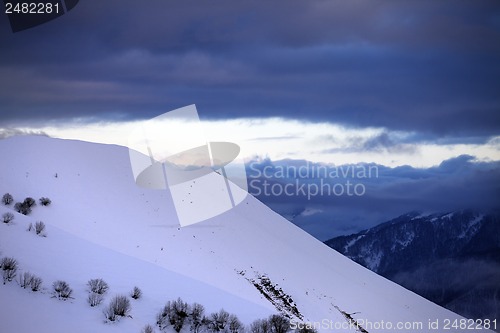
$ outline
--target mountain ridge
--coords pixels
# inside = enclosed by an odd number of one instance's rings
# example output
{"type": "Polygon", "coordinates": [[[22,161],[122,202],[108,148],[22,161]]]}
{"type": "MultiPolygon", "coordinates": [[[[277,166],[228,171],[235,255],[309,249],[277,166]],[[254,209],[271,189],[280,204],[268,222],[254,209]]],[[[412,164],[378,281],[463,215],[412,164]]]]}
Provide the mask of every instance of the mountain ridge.
{"type": "Polygon", "coordinates": [[[374,227],[352,235],[336,237],[324,243],[360,264],[442,305],[459,312],[466,317],[500,319],[500,311],[496,305],[498,301],[498,285],[489,281],[500,280],[500,214],[496,211],[481,211],[470,209],[457,210],[459,211],[426,214],[411,212],[374,227]],[[453,274],[463,276],[459,287],[453,274]],[[433,285],[427,281],[435,281],[433,285]]]}

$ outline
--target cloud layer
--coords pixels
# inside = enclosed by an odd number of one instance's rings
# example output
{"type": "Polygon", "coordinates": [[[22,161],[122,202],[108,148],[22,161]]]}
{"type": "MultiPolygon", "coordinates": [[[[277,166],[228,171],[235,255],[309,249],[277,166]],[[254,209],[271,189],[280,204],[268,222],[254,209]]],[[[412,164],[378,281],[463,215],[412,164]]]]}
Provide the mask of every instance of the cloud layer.
{"type": "MultiPolygon", "coordinates": [[[[4,46],[0,55],[0,125],[56,121],[65,118],[83,118],[89,120],[116,120],[149,118],[178,107],[196,103],[204,117],[221,119],[247,117],[280,117],[337,123],[357,127],[382,127],[394,130],[413,131],[438,138],[451,137],[457,140],[496,135],[500,132],[500,42],[500,6],[497,1],[420,1],[390,2],[352,1],[346,2],[317,0],[296,2],[282,1],[239,1],[221,0],[213,2],[187,1],[151,1],[146,4],[137,1],[111,0],[98,2],[83,1],[68,14],[42,26],[15,34],[10,32],[5,14],[0,17],[0,39],[4,46]]],[[[382,136],[374,145],[384,145],[388,143],[382,136]]]]}

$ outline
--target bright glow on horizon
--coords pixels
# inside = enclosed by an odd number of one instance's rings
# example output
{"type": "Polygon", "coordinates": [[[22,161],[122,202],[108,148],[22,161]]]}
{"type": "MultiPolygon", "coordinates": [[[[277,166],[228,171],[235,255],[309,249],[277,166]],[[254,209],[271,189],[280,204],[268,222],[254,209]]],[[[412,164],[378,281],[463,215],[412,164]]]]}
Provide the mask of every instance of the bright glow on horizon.
{"type": "MultiPolygon", "coordinates": [[[[410,138],[413,133],[389,131],[383,128],[349,128],[330,123],[316,123],[277,118],[241,118],[226,120],[203,120],[202,125],[205,136],[209,141],[226,141],[238,144],[241,148],[241,157],[247,160],[255,158],[268,158],[272,160],[293,159],[338,165],[356,163],[375,163],[392,167],[404,165],[410,165],[414,167],[428,167],[438,165],[443,161],[464,154],[475,156],[478,161],[500,161],[500,136],[494,137],[486,144],[438,144],[430,142],[414,143],[404,138],[410,138]]],[[[142,121],[132,121],[128,122],[66,123],[55,126],[33,128],[29,127],[17,128],[26,131],[42,131],[53,137],[127,146],[129,133],[142,121]]],[[[179,124],[178,131],[182,132],[190,129],[179,124]]]]}

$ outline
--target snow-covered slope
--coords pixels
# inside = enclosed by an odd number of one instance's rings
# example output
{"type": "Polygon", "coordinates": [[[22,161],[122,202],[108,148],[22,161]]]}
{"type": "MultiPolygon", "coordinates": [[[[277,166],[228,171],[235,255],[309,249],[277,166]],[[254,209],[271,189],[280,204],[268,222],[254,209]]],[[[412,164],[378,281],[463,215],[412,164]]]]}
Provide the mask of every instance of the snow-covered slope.
{"type": "MultiPolygon", "coordinates": [[[[276,290],[291,297],[303,321],[336,324],[335,331],[357,331],[346,326],[348,313],[360,322],[364,321],[368,332],[387,332],[388,322],[396,332],[398,323],[422,323],[422,329],[412,329],[421,332],[436,332],[428,327],[429,322],[461,319],[457,315],[430,302],[371,272],[329,248],[269,209],[251,196],[234,209],[202,223],[182,228],[178,227],[170,197],[166,191],[147,190],[136,187],[130,168],[127,148],[39,137],[15,137],[0,141],[0,194],[10,192],[18,202],[27,197],[49,197],[53,203],[47,207],[37,206],[28,217],[17,214],[13,225],[0,225],[0,250],[3,256],[12,256],[19,260],[21,267],[43,277],[47,289],[55,278],[68,281],[75,291],[74,299],[67,303],[51,298],[49,294],[31,294],[12,283],[0,286],[0,320],[10,331],[43,332],[68,332],[66,325],[71,325],[71,332],[138,332],[145,323],[154,323],[155,315],[166,301],[180,297],[189,302],[204,303],[209,313],[223,307],[246,323],[278,311],[249,280],[258,281],[258,276],[267,276],[276,290]],[[132,303],[132,318],[127,318],[116,324],[103,324],[102,311],[87,306],[85,286],[88,279],[103,277],[111,285],[111,293],[128,293],[135,284],[144,290],[144,298],[132,303]],[[39,220],[46,222],[48,236],[43,238],[25,231],[28,224],[39,220]]],[[[11,206],[0,206],[0,212],[13,211],[11,206]]],[[[294,314],[293,307],[288,307],[289,313],[294,314]]]]}

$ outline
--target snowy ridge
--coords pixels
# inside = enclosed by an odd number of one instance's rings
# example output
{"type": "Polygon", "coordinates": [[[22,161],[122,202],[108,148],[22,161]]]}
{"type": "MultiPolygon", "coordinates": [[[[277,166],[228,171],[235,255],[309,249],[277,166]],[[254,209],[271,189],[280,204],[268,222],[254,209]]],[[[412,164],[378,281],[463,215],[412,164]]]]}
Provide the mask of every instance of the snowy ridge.
{"type": "MultiPolygon", "coordinates": [[[[202,303],[211,312],[223,307],[247,323],[278,311],[258,289],[238,272],[257,272],[293,300],[304,321],[318,323],[327,320],[345,324],[347,313],[356,321],[401,323],[422,322],[424,327],[418,332],[436,332],[426,327],[429,320],[457,319],[461,317],[412,293],[342,256],[272,211],[251,196],[233,210],[197,225],[181,228],[177,226],[175,214],[167,192],[146,190],[136,187],[130,171],[127,148],[37,137],[15,137],[0,141],[0,153],[6,157],[0,165],[0,193],[10,192],[18,202],[26,197],[49,197],[53,202],[50,207],[36,207],[30,216],[16,215],[14,226],[0,225],[0,251],[19,260],[21,268],[42,276],[46,288],[56,279],[67,280],[75,291],[74,299],[68,303],[59,301],[41,293],[32,294],[11,283],[0,286],[0,318],[10,331],[37,332],[139,332],[145,323],[154,324],[154,317],[166,301],[181,297],[186,301],[202,303]],[[144,290],[144,299],[132,303],[133,318],[125,318],[117,324],[103,324],[103,313],[86,305],[85,282],[99,276],[108,281],[113,293],[128,293],[135,284],[144,290]],[[48,237],[42,238],[24,231],[28,223],[39,220],[46,222],[48,237]],[[20,318],[25,310],[35,314],[33,321],[20,318]],[[44,308],[43,316],[36,311],[44,308]]],[[[355,332],[356,328],[348,327],[335,331],[355,332]]],[[[366,330],[370,332],[388,332],[385,328],[366,330]]],[[[1,206],[1,213],[13,209],[1,206]]],[[[320,331],[331,331],[321,326],[320,331]]]]}
{"type": "Polygon", "coordinates": [[[471,220],[470,220],[464,229],[458,236],[458,238],[463,238],[470,237],[475,234],[475,233],[478,229],[480,227],[480,223],[483,219],[484,218],[484,214],[480,214],[471,220]]]}
{"type": "Polygon", "coordinates": [[[344,247],[344,253],[348,253],[350,247],[352,246],[358,241],[366,235],[359,235],[359,236],[353,239],[348,242],[347,243],[344,247]]]}

